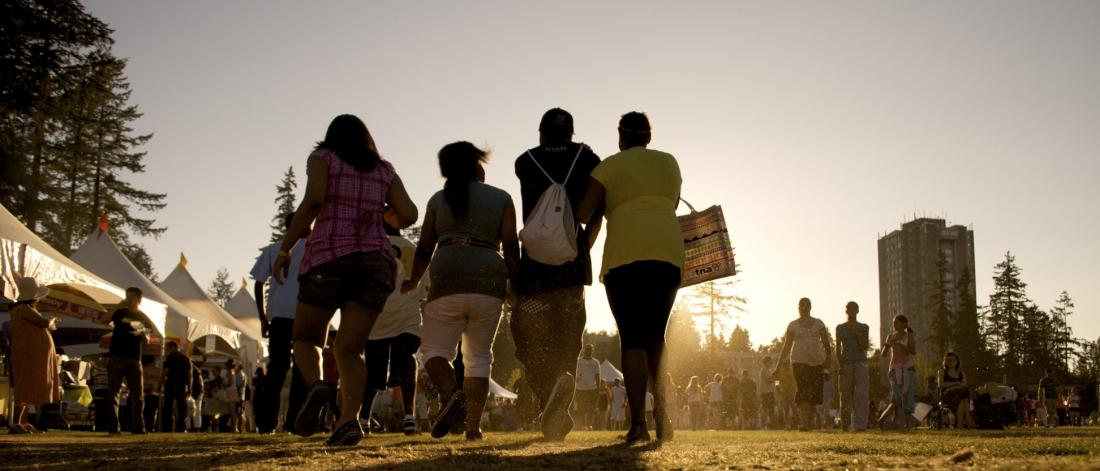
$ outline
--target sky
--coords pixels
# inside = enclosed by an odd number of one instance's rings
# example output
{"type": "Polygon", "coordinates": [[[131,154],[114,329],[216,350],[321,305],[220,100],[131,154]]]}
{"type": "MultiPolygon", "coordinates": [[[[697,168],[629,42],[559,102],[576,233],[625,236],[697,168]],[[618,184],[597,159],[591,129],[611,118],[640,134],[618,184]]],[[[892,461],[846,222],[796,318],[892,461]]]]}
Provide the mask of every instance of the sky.
{"type": "MultiPolygon", "coordinates": [[[[421,209],[442,184],[434,157],[443,144],[463,139],[492,150],[486,181],[518,196],[513,159],[537,143],[539,117],[556,105],[574,114],[577,138],[605,157],[618,151],[615,127],[621,113],[647,111],[654,128],[652,147],[676,155],[682,170],[684,198],[697,207],[722,204],[742,269],[736,292],[748,299],[747,311],[736,319],[759,344],[781,335],[803,295],[814,300],[815,314],[831,325],[844,321],[844,303],[853,299],[863,306],[861,318],[878,333],[877,238],[916,216],[940,217],[975,230],[978,302],[988,303],[994,267],[1009,250],[1016,256],[1032,299],[1047,309],[1064,289],[1076,300],[1076,313],[1069,321],[1079,338],[1100,337],[1100,247],[1095,236],[1100,230],[1100,60],[1100,3],[1091,1],[851,2],[260,2],[88,0],[87,9],[115,29],[115,54],[127,58],[133,101],[145,115],[134,124],[139,132],[152,132],[145,173],[132,178],[141,188],[168,193],[168,206],[157,219],[169,229],[161,238],[144,240],[160,275],[169,274],[184,251],[196,280],[206,285],[223,266],[238,280],[247,274],[260,247],[268,243],[276,186],[288,167],[294,167],[304,188],[305,159],[333,116],[347,112],[362,117],[421,209]]],[[[589,331],[615,329],[601,285],[588,289],[589,331]]]]}

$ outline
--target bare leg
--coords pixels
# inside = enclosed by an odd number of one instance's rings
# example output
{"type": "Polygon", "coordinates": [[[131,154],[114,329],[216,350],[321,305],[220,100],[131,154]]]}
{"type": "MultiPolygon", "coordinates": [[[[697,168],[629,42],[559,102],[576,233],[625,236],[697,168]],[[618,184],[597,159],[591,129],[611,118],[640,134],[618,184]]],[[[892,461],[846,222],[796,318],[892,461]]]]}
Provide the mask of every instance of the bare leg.
{"type": "Polygon", "coordinates": [[[334,352],[340,376],[341,390],[341,409],[336,428],[350,421],[357,420],[362,406],[366,384],[366,367],[363,355],[367,339],[378,315],[377,311],[355,302],[348,302],[342,311],[342,322],[335,341],[334,352]]]}
{"type": "Polygon", "coordinates": [[[294,325],[294,346],[293,350],[294,364],[301,374],[307,386],[312,387],[313,383],[321,379],[321,350],[325,343],[329,323],[335,311],[333,310],[302,303],[298,303],[294,325]]]}

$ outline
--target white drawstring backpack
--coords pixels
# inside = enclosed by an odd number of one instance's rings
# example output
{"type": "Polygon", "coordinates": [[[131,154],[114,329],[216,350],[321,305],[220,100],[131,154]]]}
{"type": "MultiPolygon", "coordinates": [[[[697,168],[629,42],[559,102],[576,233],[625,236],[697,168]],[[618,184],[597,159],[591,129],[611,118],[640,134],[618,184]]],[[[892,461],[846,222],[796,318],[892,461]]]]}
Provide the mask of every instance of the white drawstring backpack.
{"type": "Polygon", "coordinates": [[[528,150],[527,155],[549,180],[551,184],[540,197],[535,207],[525,222],[523,229],[518,233],[528,256],[536,261],[547,265],[558,266],[574,260],[578,254],[577,239],[577,226],[565,186],[581,153],[586,147],[582,143],[571,165],[564,181],[559,184],[550,176],[528,150]]]}

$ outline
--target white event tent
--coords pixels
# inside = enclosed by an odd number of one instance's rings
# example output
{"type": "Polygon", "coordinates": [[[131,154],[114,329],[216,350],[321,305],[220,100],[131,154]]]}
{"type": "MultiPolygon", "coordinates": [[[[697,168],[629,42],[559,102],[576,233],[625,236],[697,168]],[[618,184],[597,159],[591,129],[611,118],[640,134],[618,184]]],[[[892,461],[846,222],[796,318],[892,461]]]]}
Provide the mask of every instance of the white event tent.
{"type": "MultiPolygon", "coordinates": [[[[105,308],[116,305],[121,302],[125,295],[124,289],[105,280],[68,258],[45,242],[24,225],[4,207],[0,205],[0,282],[5,299],[15,299],[17,295],[16,275],[34,277],[40,285],[51,287],[51,292],[57,291],[60,298],[64,298],[66,293],[76,297],[69,297],[75,304],[86,298],[105,308]]],[[[144,299],[140,307],[160,337],[164,335],[167,308],[165,304],[151,299],[144,299]]],[[[102,315],[95,320],[102,324],[107,323],[102,315]]],[[[60,327],[66,327],[64,321],[60,327]]]]}
{"type": "MultiPolygon", "coordinates": [[[[247,282],[246,280],[227,304],[226,309],[239,322],[247,329],[261,335],[262,331],[260,325],[261,324],[255,298],[247,291],[247,282]]],[[[252,361],[256,362],[266,356],[266,343],[257,339],[259,351],[257,351],[258,357],[248,359],[252,361]]]]}
{"type": "Polygon", "coordinates": [[[600,369],[600,375],[602,380],[607,383],[612,383],[615,379],[624,380],[624,376],[623,373],[613,366],[606,358],[601,364],[600,369]]]}
{"type": "Polygon", "coordinates": [[[262,337],[257,324],[256,328],[247,326],[239,321],[211,299],[198,284],[186,269],[186,258],[181,255],[181,260],[172,273],[159,284],[160,288],[191,310],[212,319],[217,319],[216,324],[242,333],[238,350],[242,360],[248,369],[246,373],[251,374],[251,369],[263,355],[262,337]]]}
{"type": "Polygon", "coordinates": [[[136,287],[142,290],[145,298],[164,303],[167,307],[166,338],[174,339],[178,341],[194,342],[208,335],[220,338],[232,349],[227,353],[233,353],[240,345],[240,333],[232,329],[219,324],[219,319],[208,317],[207,313],[192,310],[175,299],[141,273],[122,253],[107,231],[96,230],[72,255],[72,259],[121,287],[136,287]]]}

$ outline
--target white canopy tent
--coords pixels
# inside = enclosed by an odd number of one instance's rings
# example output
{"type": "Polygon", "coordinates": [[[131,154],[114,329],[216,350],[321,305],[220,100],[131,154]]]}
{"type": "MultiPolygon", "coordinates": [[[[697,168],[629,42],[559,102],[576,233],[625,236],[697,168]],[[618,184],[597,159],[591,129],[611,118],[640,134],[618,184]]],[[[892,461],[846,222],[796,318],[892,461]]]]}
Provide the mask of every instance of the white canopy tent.
{"type": "MultiPolygon", "coordinates": [[[[256,332],[262,335],[261,323],[258,310],[256,305],[256,301],[247,290],[247,283],[243,283],[241,287],[230,300],[227,304],[226,310],[248,329],[256,332]]],[[[248,350],[246,359],[254,364],[258,363],[260,359],[266,357],[266,343],[260,339],[244,339],[254,342],[251,346],[245,345],[241,346],[248,350]]]]}
{"type": "Polygon", "coordinates": [[[240,333],[217,323],[218,319],[207,317],[205,313],[192,310],[175,299],[146,277],[124,256],[107,231],[95,231],[72,255],[73,260],[103,276],[107,280],[122,287],[137,287],[143,291],[144,297],[163,303],[167,306],[166,337],[192,342],[208,335],[220,337],[235,350],[240,347],[240,333]]]}
{"type": "Polygon", "coordinates": [[[186,258],[181,256],[181,261],[169,276],[164,279],[159,285],[163,290],[193,311],[199,312],[208,317],[217,320],[216,324],[241,333],[240,341],[237,346],[239,355],[246,372],[250,375],[264,352],[262,336],[257,324],[254,328],[245,325],[212,300],[200,287],[186,268],[186,258]]]}
{"type": "MultiPolygon", "coordinates": [[[[33,277],[41,286],[63,286],[79,292],[104,307],[116,305],[125,297],[125,290],[101,278],[59,252],[36,235],[4,207],[0,205],[0,284],[5,298],[15,299],[17,295],[16,274],[33,277]]],[[[164,336],[167,308],[165,304],[152,299],[144,299],[139,308],[147,317],[158,335],[164,336]]]]}
{"type": "Polygon", "coordinates": [[[517,399],[519,395],[506,389],[490,378],[489,387],[489,395],[508,399],[517,399]]]}
{"type": "Polygon", "coordinates": [[[607,383],[612,383],[615,379],[623,380],[624,376],[623,373],[613,366],[606,358],[601,364],[600,371],[601,379],[607,383]]]}

